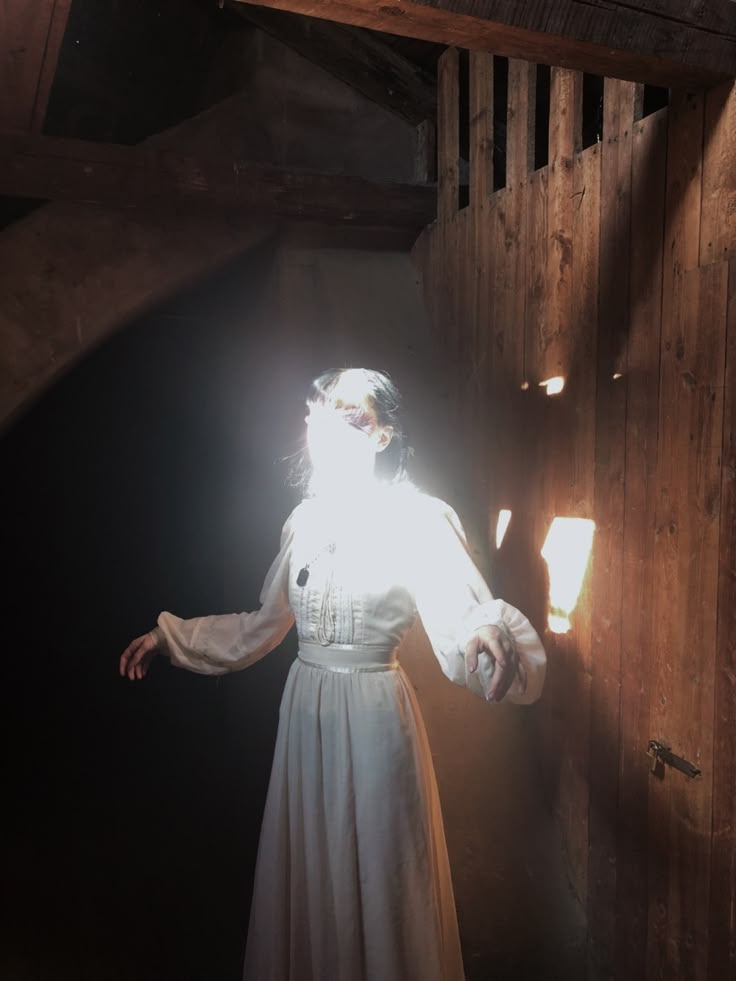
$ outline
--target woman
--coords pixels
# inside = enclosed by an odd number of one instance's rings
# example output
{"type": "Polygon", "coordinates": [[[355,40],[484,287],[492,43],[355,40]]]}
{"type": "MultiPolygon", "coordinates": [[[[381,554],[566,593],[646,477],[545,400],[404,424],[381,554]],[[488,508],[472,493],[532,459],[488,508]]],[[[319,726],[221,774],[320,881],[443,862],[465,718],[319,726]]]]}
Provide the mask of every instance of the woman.
{"type": "Polygon", "coordinates": [[[296,621],[300,653],[290,670],[281,705],[278,735],[259,848],[244,971],[245,981],[462,981],[463,973],[452,887],[438,795],[427,738],[413,692],[396,659],[396,649],[418,613],[445,675],[489,701],[532,702],[541,694],[546,658],[537,634],[520,612],[493,597],[470,557],[458,516],[443,502],[420,492],[405,478],[406,443],[400,422],[400,395],[386,374],[362,369],[347,369],[324,374],[314,382],[308,399],[307,440],[309,463],[307,494],[284,524],[279,553],[267,575],[258,612],[182,620],[163,612],[154,631],[133,641],[121,657],[120,672],[132,680],[143,678],[155,653],[166,653],[175,665],[210,675],[245,668],[277,646],[296,621]]]}

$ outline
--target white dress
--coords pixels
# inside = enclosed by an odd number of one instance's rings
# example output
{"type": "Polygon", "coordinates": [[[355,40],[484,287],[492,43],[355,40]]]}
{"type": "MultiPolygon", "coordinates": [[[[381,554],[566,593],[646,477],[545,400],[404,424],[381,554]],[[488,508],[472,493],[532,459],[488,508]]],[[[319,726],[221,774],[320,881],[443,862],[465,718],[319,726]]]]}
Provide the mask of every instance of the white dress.
{"type": "Polygon", "coordinates": [[[306,500],[293,511],[284,525],[280,550],[268,573],[257,612],[183,620],[163,612],[158,621],[173,664],[211,675],[247,667],[277,646],[296,621],[300,652],[290,671],[283,694],[274,760],[260,839],[243,981],[463,981],[463,971],[452,886],[437,788],[427,738],[414,693],[396,659],[396,649],[418,613],[445,675],[484,697],[493,671],[490,657],[482,653],[477,673],[466,672],[463,650],[469,633],[482,624],[498,624],[513,640],[526,674],[526,688],[518,677],[505,698],[527,704],[540,696],[546,657],[536,632],[520,612],[493,597],[469,555],[460,521],[448,505],[409,486],[387,488],[345,510],[328,501],[306,500]],[[296,584],[301,568],[310,568],[305,585],[296,584]]]}

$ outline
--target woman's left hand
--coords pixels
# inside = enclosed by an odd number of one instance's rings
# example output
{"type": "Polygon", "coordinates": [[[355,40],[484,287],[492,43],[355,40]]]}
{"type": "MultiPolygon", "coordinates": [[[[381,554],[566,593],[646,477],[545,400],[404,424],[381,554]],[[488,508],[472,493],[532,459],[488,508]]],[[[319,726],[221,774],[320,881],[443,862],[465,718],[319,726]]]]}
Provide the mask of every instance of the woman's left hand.
{"type": "Polygon", "coordinates": [[[479,627],[471,636],[465,647],[465,658],[467,670],[471,673],[478,671],[479,657],[488,656],[493,663],[492,678],[486,696],[486,700],[499,702],[504,698],[517,675],[525,689],[525,677],[515,647],[505,631],[493,625],[479,627]]]}

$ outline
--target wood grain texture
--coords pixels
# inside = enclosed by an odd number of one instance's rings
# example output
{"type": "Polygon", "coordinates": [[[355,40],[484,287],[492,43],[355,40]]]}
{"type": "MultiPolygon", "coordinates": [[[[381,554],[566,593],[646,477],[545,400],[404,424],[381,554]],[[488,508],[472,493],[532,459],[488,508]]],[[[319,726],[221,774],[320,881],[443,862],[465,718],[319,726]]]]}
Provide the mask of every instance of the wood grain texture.
{"type": "Polygon", "coordinates": [[[583,4],[572,0],[559,0],[553,7],[541,2],[518,4],[505,0],[403,0],[391,4],[370,0],[256,0],[260,5],[474,50],[483,50],[514,58],[666,86],[707,85],[736,75],[736,39],[729,0],[717,0],[705,14],[703,6],[674,1],[653,11],[643,4],[636,6],[624,2],[596,0],[583,4]]]}
{"type": "Polygon", "coordinates": [[[736,770],[736,743],[733,738],[736,727],[736,261],[730,259],[729,268],[725,376],[725,385],[720,530],[717,640],[715,670],[715,708],[713,724],[713,820],[711,870],[709,957],[708,966],[711,977],[732,977],[736,975],[736,792],[733,787],[736,770]]]}
{"type": "Polygon", "coordinates": [[[0,193],[15,196],[152,209],[159,212],[183,207],[235,211],[350,225],[396,226],[406,222],[417,231],[433,217],[435,192],[431,186],[371,182],[361,178],[298,172],[237,160],[197,157],[146,147],[131,147],[52,138],[0,135],[0,193]]]}
{"type": "Polygon", "coordinates": [[[557,376],[568,378],[572,361],[572,346],[574,342],[571,313],[572,291],[574,181],[573,160],[582,143],[582,74],[554,67],[551,72],[548,154],[548,246],[545,297],[547,311],[545,331],[541,337],[542,357],[542,380],[557,376]]]}
{"type": "Polygon", "coordinates": [[[452,48],[445,51],[438,61],[438,215],[444,223],[457,212],[458,204],[459,174],[459,52],[452,48]]]}
{"type": "Polygon", "coordinates": [[[629,311],[629,257],[631,226],[631,154],[635,90],[633,83],[605,80],[601,175],[600,308],[597,345],[595,487],[596,540],[593,561],[592,596],[592,658],[594,667],[591,697],[590,843],[591,855],[588,885],[588,909],[591,937],[589,971],[592,979],[610,977],[615,943],[615,904],[617,873],[616,826],[619,787],[621,638],[623,563],[621,544],[624,510],[627,339],[629,311]]]}
{"type": "Polygon", "coordinates": [[[507,127],[506,138],[506,186],[513,189],[525,184],[528,176],[534,168],[535,143],[534,145],[536,101],[535,81],[536,77],[536,66],[523,61],[511,59],[508,65],[507,127]]]}
{"type": "Polygon", "coordinates": [[[493,56],[485,53],[471,52],[470,57],[469,127],[470,131],[470,193],[471,205],[477,211],[482,208],[493,189],[493,107],[494,97],[493,56]]]}
{"type": "Polygon", "coordinates": [[[677,273],[670,316],[663,320],[657,480],[655,559],[658,573],[653,596],[655,643],[658,654],[651,692],[650,734],[702,768],[705,779],[689,780],[677,771],[666,771],[663,782],[668,788],[666,819],[651,826],[652,839],[659,847],[659,873],[653,898],[662,904],[655,945],[650,944],[649,977],[694,979],[707,978],[712,796],[714,681],[716,633],[716,604],[718,569],[721,440],[723,419],[727,266],[723,263],[677,273]]]}
{"type": "MultiPolygon", "coordinates": [[[[662,304],[662,359],[667,343],[672,344],[673,325],[679,316],[684,272],[697,268],[699,253],[702,174],[703,100],[701,95],[674,92],[668,110],[667,161],[663,247],[662,304]]],[[[648,877],[649,910],[647,944],[647,976],[664,981],[670,974],[673,954],[669,948],[671,839],[668,829],[673,806],[672,793],[673,782],[652,780],[650,784],[649,801],[650,843],[648,877]]],[[[650,659],[650,737],[657,738],[671,727],[670,688],[674,663],[666,645],[670,609],[687,601],[687,596],[678,597],[676,605],[669,589],[668,565],[662,561],[667,555],[667,536],[659,517],[662,506],[658,498],[667,491],[667,483],[662,488],[663,470],[659,468],[657,477],[658,509],[655,556],[658,571],[653,600],[654,620],[654,644],[650,659]],[[656,607],[658,594],[661,598],[661,608],[656,607]]],[[[665,436],[671,433],[661,412],[667,408],[662,388],[660,396],[659,439],[658,459],[665,462],[670,459],[671,449],[665,436]]]]}
{"type": "MultiPolygon", "coordinates": [[[[709,981],[732,976],[736,957],[736,849],[734,627],[733,513],[734,502],[733,415],[736,271],[708,249],[722,228],[732,161],[722,148],[729,145],[730,88],[706,94],[673,92],[670,107],[640,119],[642,88],[631,83],[606,79],[603,141],[580,151],[564,94],[552,95],[550,120],[550,164],[530,173],[528,130],[519,123],[532,72],[512,64],[508,187],[471,200],[471,208],[446,223],[431,261],[430,303],[442,291],[451,314],[446,339],[471,373],[489,351],[487,534],[492,538],[500,508],[513,511],[512,524],[496,560],[503,595],[530,611],[544,630],[544,598],[536,558],[550,522],[555,515],[593,517],[597,525],[593,564],[567,635],[544,634],[550,660],[545,697],[535,712],[546,792],[556,814],[573,888],[588,910],[589,939],[586,981],[709,981]],[[659,738],[703,768],[703,777],[693,782],[669,768],[663,780],[651,775],[646,750],[649,738],[659,738]],[[554,365],[568,380],[561,398],[546,398],[537,387],[554,365]],[[569,268],[554,250],[564,243],[571,248],[569,268]],[[479,311],[486,309],[491,331],[483,333],[479,311]],[[571,159],[571,175],[556,165],[571,159]]],[[[566,75],[553,73],[553,92],[566,75]]]]}
{"type": "Polygon", "coordinates": [[[7,132],[41,132],[51,87],[71,5],[71,0],[4,0],[0,5],[0,129],[7,132]]]}
{"type": "Polygon", "coordinates": [[[616,897],[615,950],[615,978],[645,977],[647,931],[648,927],[647,864],[640,859],[647,853],[649,768],[646,752],[649,736],[649,687],[650,661],[654,644],[652,613],[653,585],[655,580],[654,539],[658,437],[660,338],[661,324],[662,242],[667,136],[666,109],[634,123],[632,155],[632,214],[630,271],[630,325],[627,350],[627,403],[625,445],[625,507],[623,533],[623,577],[621,639],[621,741],[617,827],[618,875],[616,897]]]}
{"type": "Polygon", "coordinates": [[[702,170],[702,204],[700,238],[700,263],[705,264],[736,255],[736,145],[736,83],[726,83],[708,92],[705,99],[703,165],[702,170]]]}

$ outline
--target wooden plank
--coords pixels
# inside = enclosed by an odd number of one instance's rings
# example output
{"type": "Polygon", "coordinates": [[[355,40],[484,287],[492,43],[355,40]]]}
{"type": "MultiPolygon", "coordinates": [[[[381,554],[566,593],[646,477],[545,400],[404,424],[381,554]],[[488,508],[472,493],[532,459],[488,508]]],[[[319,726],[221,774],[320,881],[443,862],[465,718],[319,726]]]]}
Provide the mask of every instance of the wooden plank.
{"type": "Polygon", "coordinates": [[[736,254],[736,148],[736,83],[726,83],[707,93],[705,100],[705,111],[702,186],[702,210],[700,244],[700,264],[704,265],[736,254]]]}
{"type": "MultiPolygon", "coordinates": [[[[601,175],[601,149],[595,144],[575,156],[573,184],[573,224],[572,319],[575,342],[575,350],[569,373],[568,386],[577,410],[576,437],[573,442],[573,516],[594,519],[594,477],[596,364],[599,285],[600,244],[602,232],[600,223],[601,175]]],[[[588,637],[583,670],[590,672],[590,641],[588,637]]],[[[590,595],[581,596],[581,608],[590,614],[590,595]]],[[[583,629],[578,621],[578,633],[583,629]]]]}
{"type": "Polygon", "coordinates": [[[729,269],[725,379],[725,388],[720,530],[717,639],[715,673],[715,706],[713,732],[713,803],[709,954],[708,967],[710,978],[731,978],[736,976],[736,794],[733,789],[736,770],[736,629],[736,261],[731,259],[729,269]]]}
{"type": "Polygon", "coordinates": [[[129,147],[74,140],[0,135],[0,194],[33,198],[136,207],[165,211],[179,208],[230,209],[234,211],[357,226],[408,227],[418,230],[433,219],[435,192],[432,186],[382,183],[338,175],[324,175],[274,168],[239,160],[196,158],[148,147],[129,147]]]}
{"type": "Polygon", "coordinates": [[[511,4],[506,0],[404,0],[399,4],[378,3],[374,0],[256,0],[259,5],[470,49],[493,52],[499,55],[665,86],[709,85],[736,75],[736,34],[730,0],[711,0],[707,10],[701,5],[678,0],[653,12],[648,4],[635,6],[623,0],[590,0],[584,5],[571,0],[558,0],[552,9],[548,3],[511,4]]]}
{"type": "Polygon", "coordinates": [[[507,277],[505,284],[505,302],[503,359],[507,379],[514,393],[518,392],[525,380],[524,345],[526,292],[525,288],[527,184],[529,175],[533,169],[536,92],[535,88],[536,66],[511,59],[508,66],[507,133],[505,217],[505,238],[504,243],[507,277]]]}
{"type": "MultiPolygon", "coordinates": [[[[477,432],[480,445],[476,459],[484,468],[486,405],[488,385],[489,286],[488,282],[489,242],[487,218],[488,202],[493,186],[493,55],[470,53],[470,87],[468,103],[470,135],[470,216],[472,228],[473,311],[473,362],[472,389],[475,405],[472,427],[477,432]]],[[[484,494],[486,490],[483,470],[477,474],[478,482],[484,494]]]]}
{"type": "MultiPolygon", "coordinates": [[[[692,269],[698,264],[702,173],[703,101],[700,95],[677,91],[672,93],[668,110],[668,131],[665,220],[663,249],[662,332],[663,355],[678,309],[683,270],[692,269]]],[[[649,823],[651,847],[648,872],[649,894],[649,921],[647,939],[647,977],[664,978],[669,970],[668,931],[669,869],[664,857],[669,843],[663,829],[669,825],[671,810],[671,781],[649,781],[649,823]]],[[[669,705],[666,699],[672,669],[670,657],[661,630],[667,627],[654,619],[654,641],[650,666],[650,737],[669,728],[669,705]]],[[[669,452],[660,433],[660,457],[669,452]]],[[[665,573],[658,572],[658,583],[665,573]]],[[[668,602],[676,602],[671,595],[668,602]]]]}
{"type": "Polygon", "coordinates": [[[446,221],[456,214],[458,209],[459,177],[459,52],[452,48],[445,51],[438,61],[438,115],[437,119],[438,161],[438,214],[441,221],[446,221]]]}
{"type": "Polygon", "coordinates": [[[657,814],[660,823],[650,828],[650,853],[660,864],[655,900],[662,904],[656,947],[651,944],[648,977],[696,979],[708,978],[708,950],[712,805],[714,681],[716,647],[719,531],[727,288],[727,264],[721,263],[676,274],[671,318],[662,321],[661,374],[655,553],[656,578],[653,601],[656,649],[663,652],[651,681],[650,734],[702,768],[704,779],[691,780],[671,769],[662,779],[669,789],[667,814],[657,814]]]}
{"type": "Polygon", "coordinates": [[[435,120],[437,105],[436,80],[426,70],[410,61],[375,34],[360,28],[335,24],[319,18],[305,17],[244,3],[237,3],[232,6],[245,19],[352,87],[377,104],[415,125],[427,119],[435,120]]]}
{"type": "MultiPolygon", "coordinates": [[[[473,368],[470,387],[474,405],[470,428],[476,435],[476,446],[472,458],[476,466],[474,480],[478,495],[474,512],[485,516],[488,500],[487,454],[488,448],[490,326],[489,320],[490,302],[489,289],[490,237],[488,220],[489,200],[493,184],[493,55],[471,52],[469,62],[470,199],[469,216],[472,223],[473,320],[473,368]]],[[[485,517],[483,523],[483,535],[485,539],[485,517]]]]}
{"type": "MultiPolygon", "coordinates": [[[[557,474],[554,497],[556,514],[593,519],[593,487],[595,436],[596,330],[598,312],[598,280],[600,221],[600,152],[596,145],[577,156],[574,163],[571,333],[574,338],[573,357],[568,369],[566,387],[558,407],[563,410],[563,419],[553,419],[556,443],[549,439],[552,455],[561,455],[566,468],[557,474]]],[[[560,639],[566,669],[565,688],[559,701],[567,706],[558,793],[560,799],[559,810],[572,883],[579,901],[585,907],[587,903],[589,851],[589,800],[591,684],[591,612],[590,579],[588,574],[571,620],[572,632],[568,640],[560,639]]],[[[548,455],[547,467],[555,468],[555,460],[548,455]]]]}
{"type": "Polygon", "coordinates": [[[571,328],[573,233],[573,161],[575,153],[582,146],[582,76],[578,73],[564,69],[552,68],[550,80],[550,103],[548,157],[548,244],[545,298],[546,318],[542,347],[541,381],[557,376],[567,379],[571,368],[573,338],[571,328]]]}
{"type": "Polygon", "coordinates": [[[469,127],[470,131],[470,198],[471,206],[476,209],[482,208],[493,189],[493,113],[494,97],[493,56],[485,53],[471,52],[470,57],[469,127]]]}
{"type": "Polygon", "coordinates": [[[72,0],[10,0],[0,5],[0,129],[10,132],[41,132],[50,91],[72,0]]]}
{"type": "Polygon", "coordinates": [[[493,193],[488,214],[488,233],[492,259],[489,274],[490,374],[491,404],[489,408],[491,432],[489,462],[491,472],[490,489],[490,510],[494,517],[500,509],[514,507],[507,484],[505,470],[502,464],[508,402],[506,398],[507,388],[505,365],[506,298],[507,256],[505,244],[507,192],[505,188],[493,193]]]}
{"type": "Polygon", "coordinates": [[[508,89],[506,151],[506,186],[514,189],[526,183],[527,177],[534,168],[534,132],[535,128],[536,94],[535,90],[536,66],[517,60],[510,60],[508,67],[508,89]]]}
{"type": "Polygon", "coordinates": [[[588,885],[588,910],[590,931],[589,972],[591,980],[610,976],[614,951],[617,858],[614,816],[617,812],[620,710],[622,586],[623,573],[621,532],[624,518],[625,421],[626,417],[626,343],[629,313],[629,263],[631,208],[631,140],[634,116],[635,88],[634,84],[605,79],[601,177],[600,309],[597,348],[595,489],[596,540],[593,561],[592,592],[592,649],[590,797],[590,859],[588,885]]]}
{"type": "Polygon", "coordinates": [[[649,765],[645,754],[649,736],[649,684],[650,660],[654,646],[652,614],[653,584],[656,577],[654,550],[658,426],[662,272],[662,240],[667,138],[667,109],[634,123],[632,162],[632,225],[630,265],[630,325],[627,354],[627,392],[624,525],[623,530],[623,614],[621,624],[621,745],[617,823],[617,852],[618,868],[616,902],[615,978],[645,977],[648,920],[647,863],[641,859],[647,854],[649,765]]]}
{"type": "MultiPolygon", "coordinates": [[[[537,548],[541,547],[555,517],[572,517],[575,505],[574,473],[579,413],[576,392],[569,385],[578,324],[573,318],[572,291],[574,181],[573,158],[581,142],[582,78],[564,69],[554,69],[551,74],[549,134],[549,163],[547,169],[545,266],[542,271],[544,323],[538,337],[535,377],[531,378],[543,425],[534,424],[544,441],[539,453],[543,464],[542,498],[530,511],[543,517],[543,525],[538,529],[537,548]],[[550,396],[538,384],[555,376],[563,376],[567,385],[561,394],[550,396]]],[[[584,633],[579,635],[577,619],[571,619],[571,629],[561,634],[548,629],[544,639],[551,657],[558,664],[557,707],[563,720],[557,806],[571,874],[578,896],[587,891],[587,821],[589,798],[587,787],[590,680],[583,667],[589,646],[585,617],[581,618],[584,633]]],[[[595,364],[588,364],[588,370],[595,375],[595,364]]],[[[600,215],[590,216],[597,225],[600,215]]]]}

